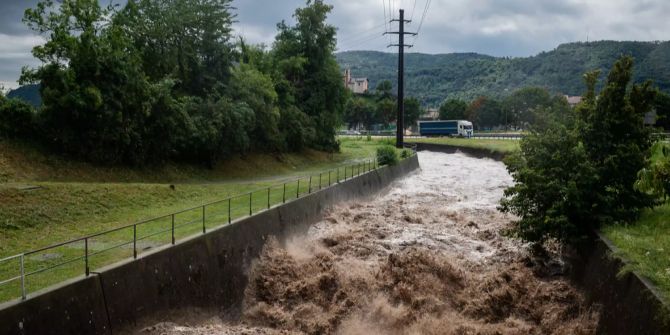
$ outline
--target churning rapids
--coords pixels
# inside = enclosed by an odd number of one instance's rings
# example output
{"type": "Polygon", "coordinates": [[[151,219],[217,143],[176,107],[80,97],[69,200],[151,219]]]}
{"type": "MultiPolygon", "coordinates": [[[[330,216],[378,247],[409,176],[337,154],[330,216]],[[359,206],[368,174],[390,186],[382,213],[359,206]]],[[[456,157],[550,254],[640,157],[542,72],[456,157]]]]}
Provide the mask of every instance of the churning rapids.
{"type": "Polygon", "coordinates": [[[329,210],[324,220],[311,228],[306,236],[298,237],[284,244],[270,240],[251,270],[242,313],[238,320],[228,320],[224,315],[207,319],[183,317],[177,322],[163,322],[139,331],[139,334],[468,334],[594,334],[598,319],[598,311],[588,305],[582,295],[561,275],[560,262],[539,261],[530,256],[520,242],[502,235],[513,218],[499,213],[496,208],[504,189],[513,182],[502,163],[463,155],[424,152],[418,154],[422,170],[397,182],[375,199],[344,204],[329,210]]]}

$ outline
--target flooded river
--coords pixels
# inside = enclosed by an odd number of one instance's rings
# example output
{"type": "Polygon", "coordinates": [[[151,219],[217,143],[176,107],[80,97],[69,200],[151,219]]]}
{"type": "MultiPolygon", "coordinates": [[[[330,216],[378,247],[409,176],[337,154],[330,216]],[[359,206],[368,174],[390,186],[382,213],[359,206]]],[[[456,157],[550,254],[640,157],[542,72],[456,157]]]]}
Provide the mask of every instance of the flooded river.
{"type": "Polygon", "coordinates": [[[313,226],[307,234],[283,244],[270,240],[252,269],[241,316],[232,321],[222,315],[209,319],[183,317],[176,323],[165,322],[142,330],[138,334],[541,334],[594,334],[598,312],[585,303],[584,297],[563,277],[559,260],[539,261],[529,256],[522,243],[502,235],[513,218],[497,212],[496,208],[505,188],[513,182],[503,164],[492,160],[470,158],[464,154],[418,153],[422,170],[395,183],[385,192],[372,199],[345,204],[331,209],[324,220],[313,226]]]}

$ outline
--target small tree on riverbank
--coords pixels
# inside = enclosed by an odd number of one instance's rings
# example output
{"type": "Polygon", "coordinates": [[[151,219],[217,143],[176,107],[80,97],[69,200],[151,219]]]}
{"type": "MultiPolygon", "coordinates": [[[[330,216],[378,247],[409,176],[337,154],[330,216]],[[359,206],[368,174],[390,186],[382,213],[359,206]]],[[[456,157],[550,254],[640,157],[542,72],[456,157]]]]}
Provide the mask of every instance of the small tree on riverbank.
{"type": "Polygon", "coordinates": [[[567,242],[574,242],[582,239],[602,225],[618,222],[631,222],[638,217],[642,209],[655,205],[653,197],[636,189],[637,172],[645,167],[651,144],[651,134],[643,125],[644,114],[650,110],[655,92],[649,83],[628,87],[632,77],[633,60],[629,57],[624,57],[616,63],[608,77],[606,86],[596,99],[595,86],[598,73],[589,73],[585,77],[588,88],[584,102],[573,115],[565,118],[550,120],[521,142],[521,151],[507,159],[506,163],[517,184],[505,191],[506,198],[502,200],[500,208],[503,212],[511,213],[519,217],[512,231],[518,236],[527,241],[539,244],[551,239],[567,242]]]}

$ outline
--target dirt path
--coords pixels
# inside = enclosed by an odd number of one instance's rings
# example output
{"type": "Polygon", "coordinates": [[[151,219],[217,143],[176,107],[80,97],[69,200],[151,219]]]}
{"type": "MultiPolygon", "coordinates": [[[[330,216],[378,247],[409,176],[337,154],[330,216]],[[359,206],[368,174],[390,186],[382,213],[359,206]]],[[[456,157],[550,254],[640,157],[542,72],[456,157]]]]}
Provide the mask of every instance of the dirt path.
{"type": "Polygon", "coordinates": [[[271,240],[250,274],[250,283],[246,290],[243,317],[235,322],[224,322],[217,318],[189,325],[164,323],[142,330],[140,334],[481,334],[593,334],[597,323],[598,312],[584,303],[584,299],[561,275],[560,261],[539,262],[528,256],[521,243],[501,235],[512,218],[497,213],[496,206],[504,190],[512,181],[501,162],[481,160],[458,154],[420,153],[422,171],[393,184],[389,192],[371,201],[344,205],[331,210],[325,220],[312,227],[307,235],[282,244],[271,240]]]}

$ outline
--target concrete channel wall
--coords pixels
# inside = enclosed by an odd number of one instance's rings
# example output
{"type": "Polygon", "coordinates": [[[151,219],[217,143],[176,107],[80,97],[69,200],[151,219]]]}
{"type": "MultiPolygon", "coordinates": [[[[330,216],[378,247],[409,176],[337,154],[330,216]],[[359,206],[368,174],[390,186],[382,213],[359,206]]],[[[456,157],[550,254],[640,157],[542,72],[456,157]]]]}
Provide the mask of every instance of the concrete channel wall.
{"type": "MultiPolygon", "coordinates": [[[[634,272],[621,273],[625,265],[623,261],[615,257],[616,248],[612,243],[599,233],[595,233],[591,242],[573,250],[566,260],[571,267],[571,279],[578,286],[582,288],[592,301],[602,306],[597,334],[610,335],[651,335],[670,334],[670,309],[657,290],[648,280],[634,272]]],[[[418,143],[417,150],[450,153],[460,152],[478,158],[488,158],[500,161],[504,158],[504,154],[483,149],[471,148],[463,148],[445,145],[418,143]]]]}
{"type": "Polygon", "coordinates": [[[142,319],[175,309],[188,308],[219,309],[234,310],[241,305],[247,281],[247,272],[252,262],[260,253],[267,239],[272,236],[281,240],[297,233],[304,232],[312,224],[321,219],[325,209],[341,202],[370,196],[382,190],[395,180],[419,168],[418,158],[413,156],[392,167],[385,167],[313,193],[301,199],[278,206],[253,216],[177,243],[145,255],[136,260],[131,260],[103,269],[87,278],[79,278],[31,296],[25,301],[13,302],[0,307],[0,335],[31,334],[112,334],[138,324],[142,319]]]}

